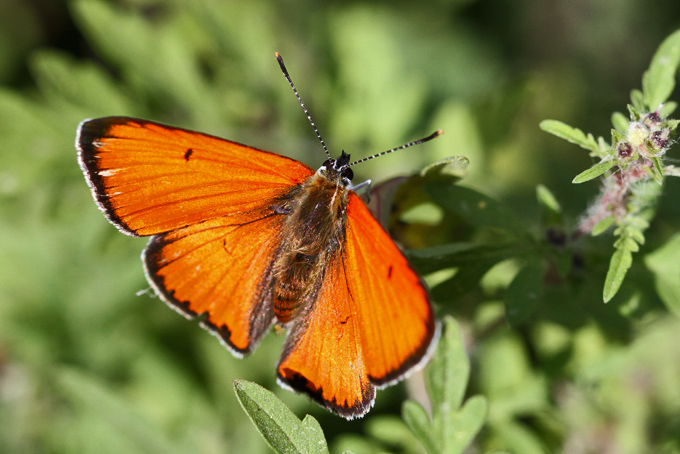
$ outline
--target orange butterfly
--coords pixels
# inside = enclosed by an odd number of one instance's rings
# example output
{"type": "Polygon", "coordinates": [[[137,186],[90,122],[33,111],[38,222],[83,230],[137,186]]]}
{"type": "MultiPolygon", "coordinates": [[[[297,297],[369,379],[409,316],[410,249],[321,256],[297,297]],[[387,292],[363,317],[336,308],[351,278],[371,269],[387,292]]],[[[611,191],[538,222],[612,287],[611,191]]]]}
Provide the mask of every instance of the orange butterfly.
{"type": "MultiPolygon", "coordinates": [[[[86,120],[79,125],[76,141],[80,165],[97,203],[110,222],[128,236],[152,236],[142,256],[148,281],[165,302],[188,318],[204,316],[201,325],[215,334],[236,357],[251,353],[274,323],[289,329],[276,372],[281,386],[304,393],[327,409],[348,419],[363,416],[374,404],[375,388],[392,384],[425,360],[436,339],[436,323],[426,290],[404,256],[368,210],[350,183],[353,175],[348,153],[333,160],[308,114],[329,158],[317,171],[295,160],[219,138],[139,119],[114,117],[86,120]]],[[[280,56],[276,53],[279,64],[305,110],[280,56]]],[[[439,131],[426,138],[398,148],[402,148],[437,137],[439,131]]]]}

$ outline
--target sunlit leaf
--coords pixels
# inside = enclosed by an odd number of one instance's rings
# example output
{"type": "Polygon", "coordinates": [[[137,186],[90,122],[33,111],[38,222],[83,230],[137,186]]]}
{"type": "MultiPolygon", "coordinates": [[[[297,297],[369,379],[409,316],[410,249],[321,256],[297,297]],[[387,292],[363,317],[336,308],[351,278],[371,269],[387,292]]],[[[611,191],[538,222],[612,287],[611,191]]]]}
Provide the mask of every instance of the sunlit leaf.
{"type": "Polygon", "coordinates": [[[649,69],[644,73],[642,81],[645,105],[654,112],[670,95],[675,85],[675,79],[678,67],[680,63],[680,29],[665,39],[656,52],[651,62],[649,69]]]}
{"type": "Polygon", "coordinates": [[[412,400],[406,400],[402,406],[402,416],[411,431],[419,440],[429,454],[437,454],[440,452],[434,439],[430,418],[426,411],[421,404],[412,400]]]}
{"type": "Polygon", "coordinates": [[[609,170],[617,164],[617,162],[613,160],[606,160],[597,164],[576,176],[571,182],[575,184],[586,182],[591,180],[600,176],[609,170]]]}
{"type": "Polygon", "coordinates": [[[318,422],[308,414],[302,423],[279,398],[266,389],[254,383],[243,380],[234,380],[234,388],[239,401],[253,423],[270,446],[276,453],[328,453],[328,447],[318,422]]]}
{"type": "Polygon", "coordinates": [[[556,136],[578,145],[584,148],[595,152],[599,151],[599,145],[591,135],[586,136],[580,129],[572,127],[562,122],[555,120],[544,120],[539,125],[541,129],[556,136]]]}
{"type": "Polygon", "coordinates": [[[627,249],[617,249],[612,256],[606,278],[603,293],[603,298],[605,303],[610,301],[618,291],[623,281],[628,270],[632,264],[632,252],[627,249]]]}

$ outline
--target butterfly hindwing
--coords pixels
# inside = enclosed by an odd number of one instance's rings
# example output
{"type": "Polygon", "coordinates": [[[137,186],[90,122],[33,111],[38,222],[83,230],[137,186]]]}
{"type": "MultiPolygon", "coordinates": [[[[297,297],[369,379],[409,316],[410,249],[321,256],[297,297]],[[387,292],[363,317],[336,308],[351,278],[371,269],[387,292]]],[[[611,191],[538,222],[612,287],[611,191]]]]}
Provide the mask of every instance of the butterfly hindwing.
{"type": "Polygon", "coordinates": [[[229,217],[204,222],[168,233],[152,237],[143,257],[148,278],[162,298],[174,308],[191,318],[197,315],[206,314],[202,324],[221,338],[229,349],[238,356],[252,352],[273,321],[274,315],[272,308],[272,264],[278,247],[282,215],[269,215],[236,225],[229,217]]]}
{"type": "Polygon", "coordinates": [[[312,400],[333,412],[349,419],[362,416],[372,407],[375,397],[375,389],[368,379],[368,371],[363,359],[365,355],[361,341],[360,324],[356,309],[356,303],[349,292],[348,281],[354,277],[348,276],[341,255],[337,254],[328,264],[317,294],[313,295],[314,300],[305,303],[306,310],[301,313],[290,328],[277,369],[278,382],[283,386],[308,395],[312,400]]]}

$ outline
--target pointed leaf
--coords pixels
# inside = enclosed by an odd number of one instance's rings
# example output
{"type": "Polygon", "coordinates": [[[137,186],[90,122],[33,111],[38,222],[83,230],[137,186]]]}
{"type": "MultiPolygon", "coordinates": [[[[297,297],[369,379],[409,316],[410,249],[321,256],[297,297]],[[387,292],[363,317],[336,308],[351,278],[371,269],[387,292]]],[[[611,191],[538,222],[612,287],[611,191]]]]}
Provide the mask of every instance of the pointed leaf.
{"type": "Polygon", "coordinates": [[[660,184],[664,183],[663,182],[663,176],[664,174],[663,165],[661,161],[661,158],[656,156],[649,159],[652,161],[653,165],[653,172],[652,172],[654,179],[660,184]]]}
{"type": "Polygon", "coordinates": [[[443,332],[435,354],[430,364],[426,370],[426,383],[433,407],[433,412],[435,416],[444,411],[454,411],[460,407],[467,385],[470,367],[459,326],[453,318],[447,316],[444,320],[443,332]]]}
{"type": "Polygon", "coordinates": [[[613,112],[611,119],[612,124],[620,133],[625,134],[627,130],[629,125],[629,121],[627,117],[619,112],[613,112]]]}
{"type": "Polygon", "coordinates": [[[605,218],[601,220],[592,227],[591,234],[593,236],[597,236],[601,234],[610,228],[614,224],[616,220],[613,215],[605,218]]]}
{"type": "Polygon", "coordinates": [[[256,384],[245,380],[234,380],[234,388],[239,402],[265,440],[275,452],[288,454],[328,452],[327,444],[320,433],[318,422],[308,415],[305,419],[306,423],[301,422],[292,412],[275,394],[256,384]]]}
{"type": "Polygon", "coordinates": [[[559,203],[555,197],[552,193],[545,185],[539,184],[536,188],[537,198],[540,204],[548,210],[556,215],[561,215],[561,207],[559,203]]]}
{"type": "Polygon", "coordinates": [[[599,163],[588,169],[575,177],[572,181],[572,183],[577,184],[589,181],[600,176],[613,167],[618,163],[613,160],[607,160],[599,163]]]}
{"type": "Polygon", "coordinates": [[[632,264],[632,251],[625,249],[617,249],[614,253],[612,257],[605,281],[603,293],[603,299],[605,303],[609,302],[615,295],[618,291],[628,270],[632,264]]]}
{"type": "Polygon", "coordinates": [[[673,101],[668,101],[666,102],[665,102],[661,110],[661,118],[666,118],[674,112],[677,107],[677,103],[673,101]]]}
{"type": "Polygon", "coordinates": [[[328,453],[328,446],[322,429],[318,421],[310,415],[306,415],[302,422],[303,429],[308,441],[309,453],[328,453]]]}
{"type": "Polygon", "coordinates": [[[463,454],[474,438],[481,429],[485,421],[488,410],[488,404],[486,398],[480,395],[476,395],[467,400],[462,408],[455,415],[447,429],[445,444],[442,453],[451,454],[463,454]]]}
{"type": "Polygon", "coordinates": [[[427,166],[421,170],[420,175],[422,177],[427,181],[438,180],[445,180],[452,183],[464,178],[467,174],[469,163],[468,157],[460,156],[454,156],[439,160],[427,166]]]}
{"type": "Polygon", "coordinates": [[[595,152],[599,151],[599,147],[597,143],[591,135],[586,136],[580,129],[572,127],[562,122],[555,120],[544,120],[538,125],[541,129],[556,136],[578,145],[584,148],[595,152]]]}
{"type": "Polygon", "coordinates": [[[631,121],[639,121],[641,117],[640,112],[644,112],[648,110],[645,104],[643,92],[634,88],[631,92],[631,99],[632,105],[628,105],[628,109],[631,116],[631,121]]]}
{"type": "Polygon", "coordinates": [[[667,100],[674,88],[676,72],[680,63],[680,29],[665,39],[658,49],[653,58],[649,68],[643,75],[642,83],[645,103],[649,110],[654,111],[663,103],[667,100]]]}
{"type": "Polygon", "coordinates": [[[400,417],[389,415],[376,415],[365,422],[364,429],[367,435],[380,444],[384,446],[389,446],[398,452],[407,451],[412,451],[414,447],[419,445],[418,440],[411,431],[407,429],[406,423],[400,417]]]}
{"type": "Polygon", "coordinates": [[[411,400],[406,400],[402,406],[402,417],[411,431],[420,441],[428,454],[437,454],[441,451],[437,447],[432,431],[432,425],[428,413],[418,402],[411,400]]]}

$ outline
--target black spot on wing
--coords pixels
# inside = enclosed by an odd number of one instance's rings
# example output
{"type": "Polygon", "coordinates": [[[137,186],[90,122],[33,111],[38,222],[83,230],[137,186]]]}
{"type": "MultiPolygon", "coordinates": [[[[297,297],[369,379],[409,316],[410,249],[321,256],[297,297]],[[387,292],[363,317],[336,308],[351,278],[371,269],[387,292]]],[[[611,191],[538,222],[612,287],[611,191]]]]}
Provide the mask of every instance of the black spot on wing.
{"type": "Polygon", "coordinates": [[[193,149],[189,148],[185,153],[184,155],[184,159],[188,162],[190,159],[193,153],[193,149]]]}

